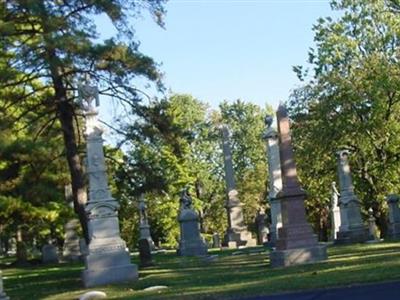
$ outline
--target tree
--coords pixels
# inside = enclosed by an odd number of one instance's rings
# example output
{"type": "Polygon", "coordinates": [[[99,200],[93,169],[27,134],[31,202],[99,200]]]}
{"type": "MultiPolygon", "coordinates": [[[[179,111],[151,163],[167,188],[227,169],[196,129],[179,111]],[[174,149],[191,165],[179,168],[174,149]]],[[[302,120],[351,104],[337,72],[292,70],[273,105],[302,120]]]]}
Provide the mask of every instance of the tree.
{"type": "Polygon", "coordinates": [[[113,0],[109,1],[91,0],[52,1],[48,0],[28,1],[3,1],[0,5],[0,29],[2,50],[0,60],[5,61],[0,73],[0,88],[20,89],[19,97],[3,97],[7,111],[22,109],[15,118],[16,122],[25,115],[40,108],[41,113],[36,117],[49,127],[59,122],[64,143],[71,178],[75,210],[79,215],[84,232],[86,227],[84,208],[86,201],[86,191],[79,146],[80,129],[74,91],[78,81],[89,75],[95,84],[102,87],[101,93],[113,97],[134,108],[141,95],[133,83],[137,76],[142,76],[159,84],[160,76],[153,60],[138,51],[138,43],[134,41],[134,32],[129,23],[129,18],[134,17],[143,9],[149,10],[159,24],[162,25],[163,5],[165,0],[159,0],[144,2],[113,0]],[[107,15],[118,31],[118,36],[105,41],[99,41],[93,17],[102,14],[107,15]],[[34,101],[30,101],[33,95],[41,95],[34,101]]]}
{"type": "MultiPolygon", "coordinates": [[[[351,162],[356,191],[362,202],[364,215],[369,207],[373,208],[380,229],[383,234],[386,228],[384,196],[388,193],[397,191],[397,187],[400,182],[399,166],[400,162],[399,136],[400,130],[399,120],[400,100],[399,88],[400,84],[399,44],[400,21],[396,13],[388,9],[386,1],[345,0],[331,2],[332,8],[344,12],[336,21],[329,18],[319,19],[314,27],[316,47],[309,52],[309,63],[314,67],[309,78],[300,66],[295,68],[301,80],[310,79],[304,86],[294,92],[290,101],[291,115],[294,121],[294,138],[301,177],[310,197],[307,204],[315,224],[318,219],[327,220],[325,208],[328,204],[330,182],[336,178],[335,152],[341,148],[347,148],[352,151],[351,162]],[[315,158],[311,164],[309,158],[315,158]]],[[[321,229],[321,225],[315,225],[321,229]]]]}

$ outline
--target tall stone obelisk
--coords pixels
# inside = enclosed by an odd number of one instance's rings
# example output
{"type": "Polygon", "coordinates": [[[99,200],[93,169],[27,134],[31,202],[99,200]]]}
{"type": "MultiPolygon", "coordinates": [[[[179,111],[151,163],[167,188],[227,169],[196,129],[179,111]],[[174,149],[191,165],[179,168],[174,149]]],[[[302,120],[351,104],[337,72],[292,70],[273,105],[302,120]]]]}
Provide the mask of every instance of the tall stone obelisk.
{"type": "Polygon", "coordinates": [[[244,223],[242,208],[242,204],[239,199],[235,184],[231,150],[229,142],[229,131],[227,125],[221,125],[220,128],[222,135],[222,144],[224,159],[225,176],[227,197],[225,205],[227,211],[228,227],[223,239],[223,246],[232,248],[240,246],[256,246],[257,244],[256,240],[252,238],[251,234],[247,229],[244,223]]]}
{"type": "Polygon", "coordinates": [[[144,239],[147,240],[151,251],[155,251],[155,246],[151,236],[150,230],[150,226],[148,222],[147,210],[147,206],[145,202],[144,194],[141,194],[139,199],[139,203],[138,207],[140,216],[140,222],[139,226],[140,232],[140,239],[144,239]]]}
{"type": "Polygon", "coordinates": [[[120,236],[118,217],[118,212],[119,204],[112,196],[108,186],[103,146],[102,134],[103,130],[98,121],[98,113],[96,109],[93,105],[94,100],[97,106],[99,105],[98,92],[97,87],[86,84],[79,86],[80,103],[84,112],[86,121],[86,130],[85,134],[87,143],[87,174],[89,178],[89,199],[86,205],[85,210],[88,222],[88,234],[89,238],[88,253],[84,258],[85,268],[82,274],[83,283],[85,287],[89,287],[117,282],[130,281],[135,281],[138,277],[137,266],[131,263],[129,253],[127,250],[125,241],[120,236]]]}
{"type": "Polygon", "coordinates": [[[276,250],[272,251],[270,255],[271,267],[279,267],[305,263],[309,263],[323,260],[327,258],[326,250],[325,246],[318,245],[316,236],[313,234],[311,226],[306,219],[304,201],[306,195],[300,186],[298,179],[290,132],[289,118],[285,107],[280,105],[277,112],[278,127],[280,140],[280,146],[279,144],[283,187],[276,197],[280,200],[281,205],[282,221],[282,226],[279,230],[278,238],[276,242],[276,250]]]}
{"type": "Polygon", "coordinates": [[[340,195],[336,188],[336,182],[332,182],[331,187],[331,236],[334,241],[337,237],[337,232],[338,232],[341,225],[341,221],[339,203],[339,197],[340,195]]]}
{"type": "Polygon", "coordinates": [[[340,194],[339,206],[340,210],[341,222],[335,243],[342,244],[362,242],[368,240],[368,230],[366,226],[364,226],[361,216],[360,202],[354,192],[354,186],[353,186],[348,158],[350,153],[348,150],[342,150],[337,152],[337,160],[340,194]]]}
{"type": "Polygon", "coordinates": [[[271,225],[270,230],[271,244],[274,246],[278,237],[278,229],[282,227],[281,205],[279,200],[277,197],[278,193],[282,190],[282,178],[280,161],[279,148],[279,137],[278,132],[274,130],[271,126],[273,121],[273,117],[268,114],[265,118],[266,129],[263,136],[267,143],[267,155],[269,182],[269,190],[268,199],[270,203],[271,225]]]}

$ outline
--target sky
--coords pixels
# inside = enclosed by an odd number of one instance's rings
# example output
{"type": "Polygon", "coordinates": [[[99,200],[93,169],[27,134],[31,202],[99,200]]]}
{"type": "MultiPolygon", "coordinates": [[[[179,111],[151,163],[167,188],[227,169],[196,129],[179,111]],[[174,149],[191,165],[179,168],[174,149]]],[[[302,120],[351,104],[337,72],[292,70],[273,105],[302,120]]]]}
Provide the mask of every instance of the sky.
{"type": "MultiPolygon", "coordinates": [[[[186,93],[210,104],[211,108],[217,108],[219,103],[224,100],[232,101],[239,99],[263,106],[269,104],[276,108],[279,102],[287,100],[291,90],[300,84],[292,69],[293,65],[306,65],[309,48],[313,46],[313,34],[312,27],[318,18],[333,15],[327,0],[171,0],[166,4],[165,29],[159,27],[149,15],[145,14],[140,18],[133,21],[137,39],[141,42],[139,50],[161,64],[160,69],[164,74],[164,84],[169,91],[176,93],[186,93]]],[[[98,28],[104,38],[113,33],[109,24],[100,18],[97,22],[98,28]]],[[[100,110],[100,116],[108,113],[107,106],[100,110]]]]}

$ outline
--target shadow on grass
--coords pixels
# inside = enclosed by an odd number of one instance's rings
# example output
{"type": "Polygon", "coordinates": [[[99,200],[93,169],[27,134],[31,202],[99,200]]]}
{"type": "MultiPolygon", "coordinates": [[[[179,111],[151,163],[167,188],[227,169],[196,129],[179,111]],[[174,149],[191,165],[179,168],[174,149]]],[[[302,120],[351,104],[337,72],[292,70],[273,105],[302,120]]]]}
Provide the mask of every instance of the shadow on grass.
{"type": "MultiPolygon", "coordinates": [[[[140,279],[135,283],[100,287],[109,295],[109,299],[231,299],[247,296],[269,294],[284,291],[293,291],[301,289],[312,289],[344,285],[355,283],[400,279],[400,243],[385,244],[342,246],[329,248],[329,261],[314,264],[275,269],[270,268],[268,255],[264,253],[257,254],[251,253],[234,256],[230,255],[235,251],[222,251],[216,261],[208,263],[201,258],[194,258],[178,257],[173,253],[155,255],[156,267],[140,270],[140,279]],[[165,285],[169,288],[161,292],[143,292],[144,288],[155,285],[165,285]]],[[[21,299],[75,299],[71,296],[84,292],[80,279],[81,264],[65,265],[46,266],[31,268],[5,270],[5,285],[7,294],[14,300],[21,299]]],[[[132,260],[137,262],[137,257],[132,260]]]]}

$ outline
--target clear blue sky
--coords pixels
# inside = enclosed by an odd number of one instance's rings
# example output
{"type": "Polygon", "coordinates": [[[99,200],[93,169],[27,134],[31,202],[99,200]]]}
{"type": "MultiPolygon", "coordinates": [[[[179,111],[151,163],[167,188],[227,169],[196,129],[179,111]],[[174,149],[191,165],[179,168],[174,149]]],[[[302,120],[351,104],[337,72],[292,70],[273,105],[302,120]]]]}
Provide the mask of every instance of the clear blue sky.
{"type": "Polygon", "coordinates": [[[300,0],[170,0],[167,4],[166,26],[165,30],[158,27],[149,16],[135,22],[137,37],[141,42],[140,50],[162,64],[161,69],[165,74],[165,85],[174,92],[189,93],[215,107],[224,99],[233,100],[239,98],[264,106],[267,102],[275,107],[279,101],[287,99],[290,92],[299,83],[292,70],[292,66],[306,63],[308,50],[313,44],[312,26],[319,17],[332,15],[328,0],[311,1],[300,0]]]}
{"type": "MultiPolygon", "coordinates": [[[[267,102],[276,108],[279,102],[287,99],[291,90],[299,84],[291,66],[306,64],[308,50],[313,44],[313,35],[312,26],[318,18],[333,15],[327,0],[171,0],[166,5],[165,30],[157,26],[150,16],[146,14],[141,18],[133,21],[136,31],[136,37],[141,43],[140,50],[162,64],[160,68],[165,75],[164,83],[173,92],[190,94],[217,107],[219,102],[226,100],[232,101],[238,98],[264,106],[267,102]]],[[[106,38],[110,33],[110,26],[100,19],[98,23],[98,29],[106,38]]]]}

